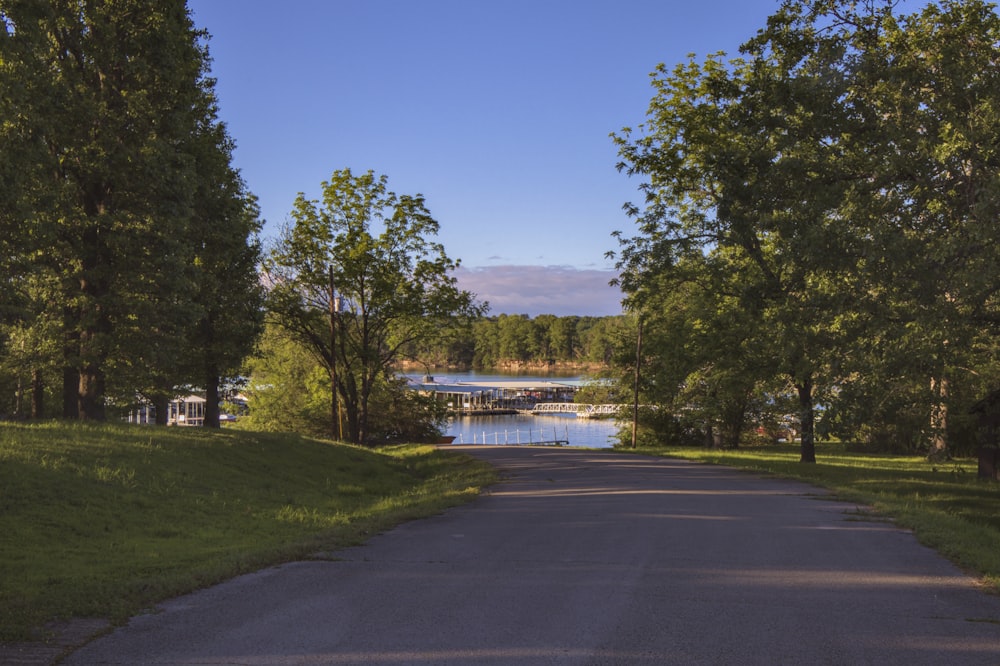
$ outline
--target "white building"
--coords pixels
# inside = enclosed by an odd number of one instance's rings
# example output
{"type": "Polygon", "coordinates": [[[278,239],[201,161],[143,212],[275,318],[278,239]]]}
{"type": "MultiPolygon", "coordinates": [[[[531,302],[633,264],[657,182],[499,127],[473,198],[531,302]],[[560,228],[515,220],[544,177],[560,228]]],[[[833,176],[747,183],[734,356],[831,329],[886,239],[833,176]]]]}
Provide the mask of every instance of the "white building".
{"type": "MultiPolygon", "coordinates": [[[[204,422],[206,398],[194,394],[188,394],[174,398],[168,404],[168,412],[167,425],[188,426],[202,426],[204,422]]],[[[155,408],[148,404],[139,407],[129,412],[127,419],[128,423],[151,424],[156,423],[155,408]]]]}

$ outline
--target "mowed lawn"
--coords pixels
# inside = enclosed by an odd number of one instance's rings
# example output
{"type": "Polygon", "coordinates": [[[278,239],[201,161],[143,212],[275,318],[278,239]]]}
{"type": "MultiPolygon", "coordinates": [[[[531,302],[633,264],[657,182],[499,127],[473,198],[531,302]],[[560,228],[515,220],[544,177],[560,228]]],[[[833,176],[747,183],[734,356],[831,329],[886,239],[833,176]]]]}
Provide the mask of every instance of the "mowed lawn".
{"type": "Polygon", "coordinates": [[[144,426],[49,423],[36,425],[0,424],[0,641],[27,640],[43,623],[56,618],[97,617],[120,621],[158,601],[276,563],[307,557],[364,540],[367,536],[409,519],[430,515],[473,498],[496,478],[489,466],[462,455],[417,445],[371,450],[291,435],[144,426]]]}
{"type": "MultiPolygon", "coordinates": [[[[47,620],[91,616],[121,621],[159,601],[279,562],[311,557],[357,542],[403,521],[429,515],[474,498],[497,477],[490,467],[462,454],[416,445],[371,450],[291,435],[142,426],[51,423],[26,425],[0,425],[0,642],[29,639],[47,620]]],[[[638,451],[643,454],[676,456],[797,479],[831,489],[837,497],[872,508],[856,517],[860,520],[893,520],[996,590],[1000,590],[1000,483],[977,479],[975,459],[931,463],[922,458],[851,453],[839,445],[820,444],[815,465],[800,464],[795,446],[727,451],[670,448],[638,451]]]]}

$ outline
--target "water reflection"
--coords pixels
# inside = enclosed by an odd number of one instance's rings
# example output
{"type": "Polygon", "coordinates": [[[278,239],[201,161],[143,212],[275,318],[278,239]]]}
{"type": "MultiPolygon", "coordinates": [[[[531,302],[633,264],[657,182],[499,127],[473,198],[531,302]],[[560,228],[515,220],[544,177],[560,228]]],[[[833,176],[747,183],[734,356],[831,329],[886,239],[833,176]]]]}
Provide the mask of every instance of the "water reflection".
{"type": "Polygon", "coordinates": [[[454,444],[489,444],[510,445],[557,441],[567,441],[570,446],[597,448],[611,448],[619,425],[614,419],[580,419],[573,415],[544,415],[536,416],[519,414],[498,416],[463,416],[450,419],[447,426],[446,435],[455,437],[454,444]]]}
{"type": "MultiPolygon", "coordinates": [[[[609,448],[614,445],[619,426],[615,419],[582,419],[570,414],[544,415],[517,415],[465,416],[455,417],[449,420],[445,434],[455,437],[454,444],[483,444],[514,445],[553,441],[568,441],[570,446],[594,448],[609,448]]],[[[490,385],[495,382],[538,380],[542,382],[559,382],[578,383],[586,379],[577,373],[547,373],[527,372],[523,373],[469,372],[459,372],[442,369],[431,369],[428,373],[436,382],[444,384],[462,382],[490,385]]],[[[409,374],[414,381],[422,381],[426,375],[409,374]]]]}

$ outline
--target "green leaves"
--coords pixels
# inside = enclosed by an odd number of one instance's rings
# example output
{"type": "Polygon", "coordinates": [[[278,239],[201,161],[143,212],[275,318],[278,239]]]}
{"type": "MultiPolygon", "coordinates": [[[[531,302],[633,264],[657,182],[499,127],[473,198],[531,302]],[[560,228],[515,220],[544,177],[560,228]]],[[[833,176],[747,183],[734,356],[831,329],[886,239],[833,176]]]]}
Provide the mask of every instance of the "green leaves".
{"type": "Polygon", "coordinates": [[[0,148],[5,158],[0,169],[0,248],[13,273],[23,279],[38,273],[48,287],[43,297],[25,293],[34,309],[22,310],[19,325],[35,326],[32,320],[61,322],[52,345],[61,348],[62,359],[48,359],[46,365],[62,365],[64,416],[105,417],[104,406],[112,400],[135,401],[137,393],[174,390],[182,384],[203,384],[220,369],[203,367],[207,357],[229,372],[246,353],[258,330],[259,291],[256,276],[258,220],[255,204],[230,162],[232,143],[218,119],[203,34],[193,28],[183,0],[123,0],[113,3],[86,3],[64,0],[43,3],[0,0],[0,148]],[[231,342],[227,349],[217,342],[224,338],[231,342]]]}
{"type": "MultiPolygon", "coordinates": [[[[896,20],[892,3],[802,2],[788,1],[741,50],[743,57],[724,64],[720,54],[654,72],[654,95],[641,136],[627,129],[616,137],[623,172],[643,177],[644,208],[630,207],[639,235],[621,240],[619,266],[629,305],[655,324],[665,322],[664,310],[680,307],[705,325],[696,345],[729,363],[766,377],[759,360],[801,388],[838,389],[862,373],[888,373],[884,342],[895,337],[911,345],[912,367],[900,370],[921,386],[953,375],[958,365],[971,369],[966,386],[981,385],[983,374],[994,374],[995,357],[966,352],[995,320],[1000,259],[996,225],[1000,163],[997,138],[1000,103],[1000,22],[993,8],[979,1],[931,3],[921,13],[896,20]],[[717,305],[740,308],[745,341],[739,345],[713,345],[732,326],[717,305]],[[917,359],[939,359],[920,366],[917,359]]],[[[689,370],[702,372],[708,357],[695,354],[689,370]]],[[[953,401],[958,384],[951,378],[949,392],[937,397],[953,401]]],[[[811,396],[801,396],[803,410],[812,410],[811,396]]],[[[925,415],[939,411],[940,405],[924,404],[925,415]]],[[[677,355],[668,345],[661,353],[677,355]]]]}
{"type": "Polygon", "coordinates": [[[347,169],[334,172],[330,179],[322,184],[322,199],[311,201],[300,195],[296,200],[291,219],[264,263],[270,280],[269,308],[278,323],[309,348],[337,380],[337,390],[347,412],[351,441],[365,444],[368,437],[368,401],[378,383],[391,378],[391,366],[408,345],[440,335],[451,317],[474,317],[483,310],[470,293],[460,290],[451,272],[458,266],[433,239],[439,226],[431,216],[421,195],[398,195],[387,188],[387,177],[368,172],[357,176],[347,169]],[[331,296],[342,300],[343,308],[335,318],[335,331],[330,331],[331,296]]]}

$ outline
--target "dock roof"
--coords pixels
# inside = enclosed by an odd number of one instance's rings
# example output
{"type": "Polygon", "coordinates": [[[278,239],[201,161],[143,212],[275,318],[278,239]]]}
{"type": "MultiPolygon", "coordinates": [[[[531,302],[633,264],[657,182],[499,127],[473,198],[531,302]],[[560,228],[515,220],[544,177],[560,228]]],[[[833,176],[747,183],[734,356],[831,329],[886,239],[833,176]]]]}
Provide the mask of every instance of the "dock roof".
{"type": "Polygon", "coordinates": [[[581,382],[571,380],[562,382],[530,380],[526,381],[515,380],[510,381],[458,382],[414,382],[415,387],[425,390],[444,392],[470,392],[500,389],[511,390],[530,390],[575,389],[581,387],[581,382]]]}

